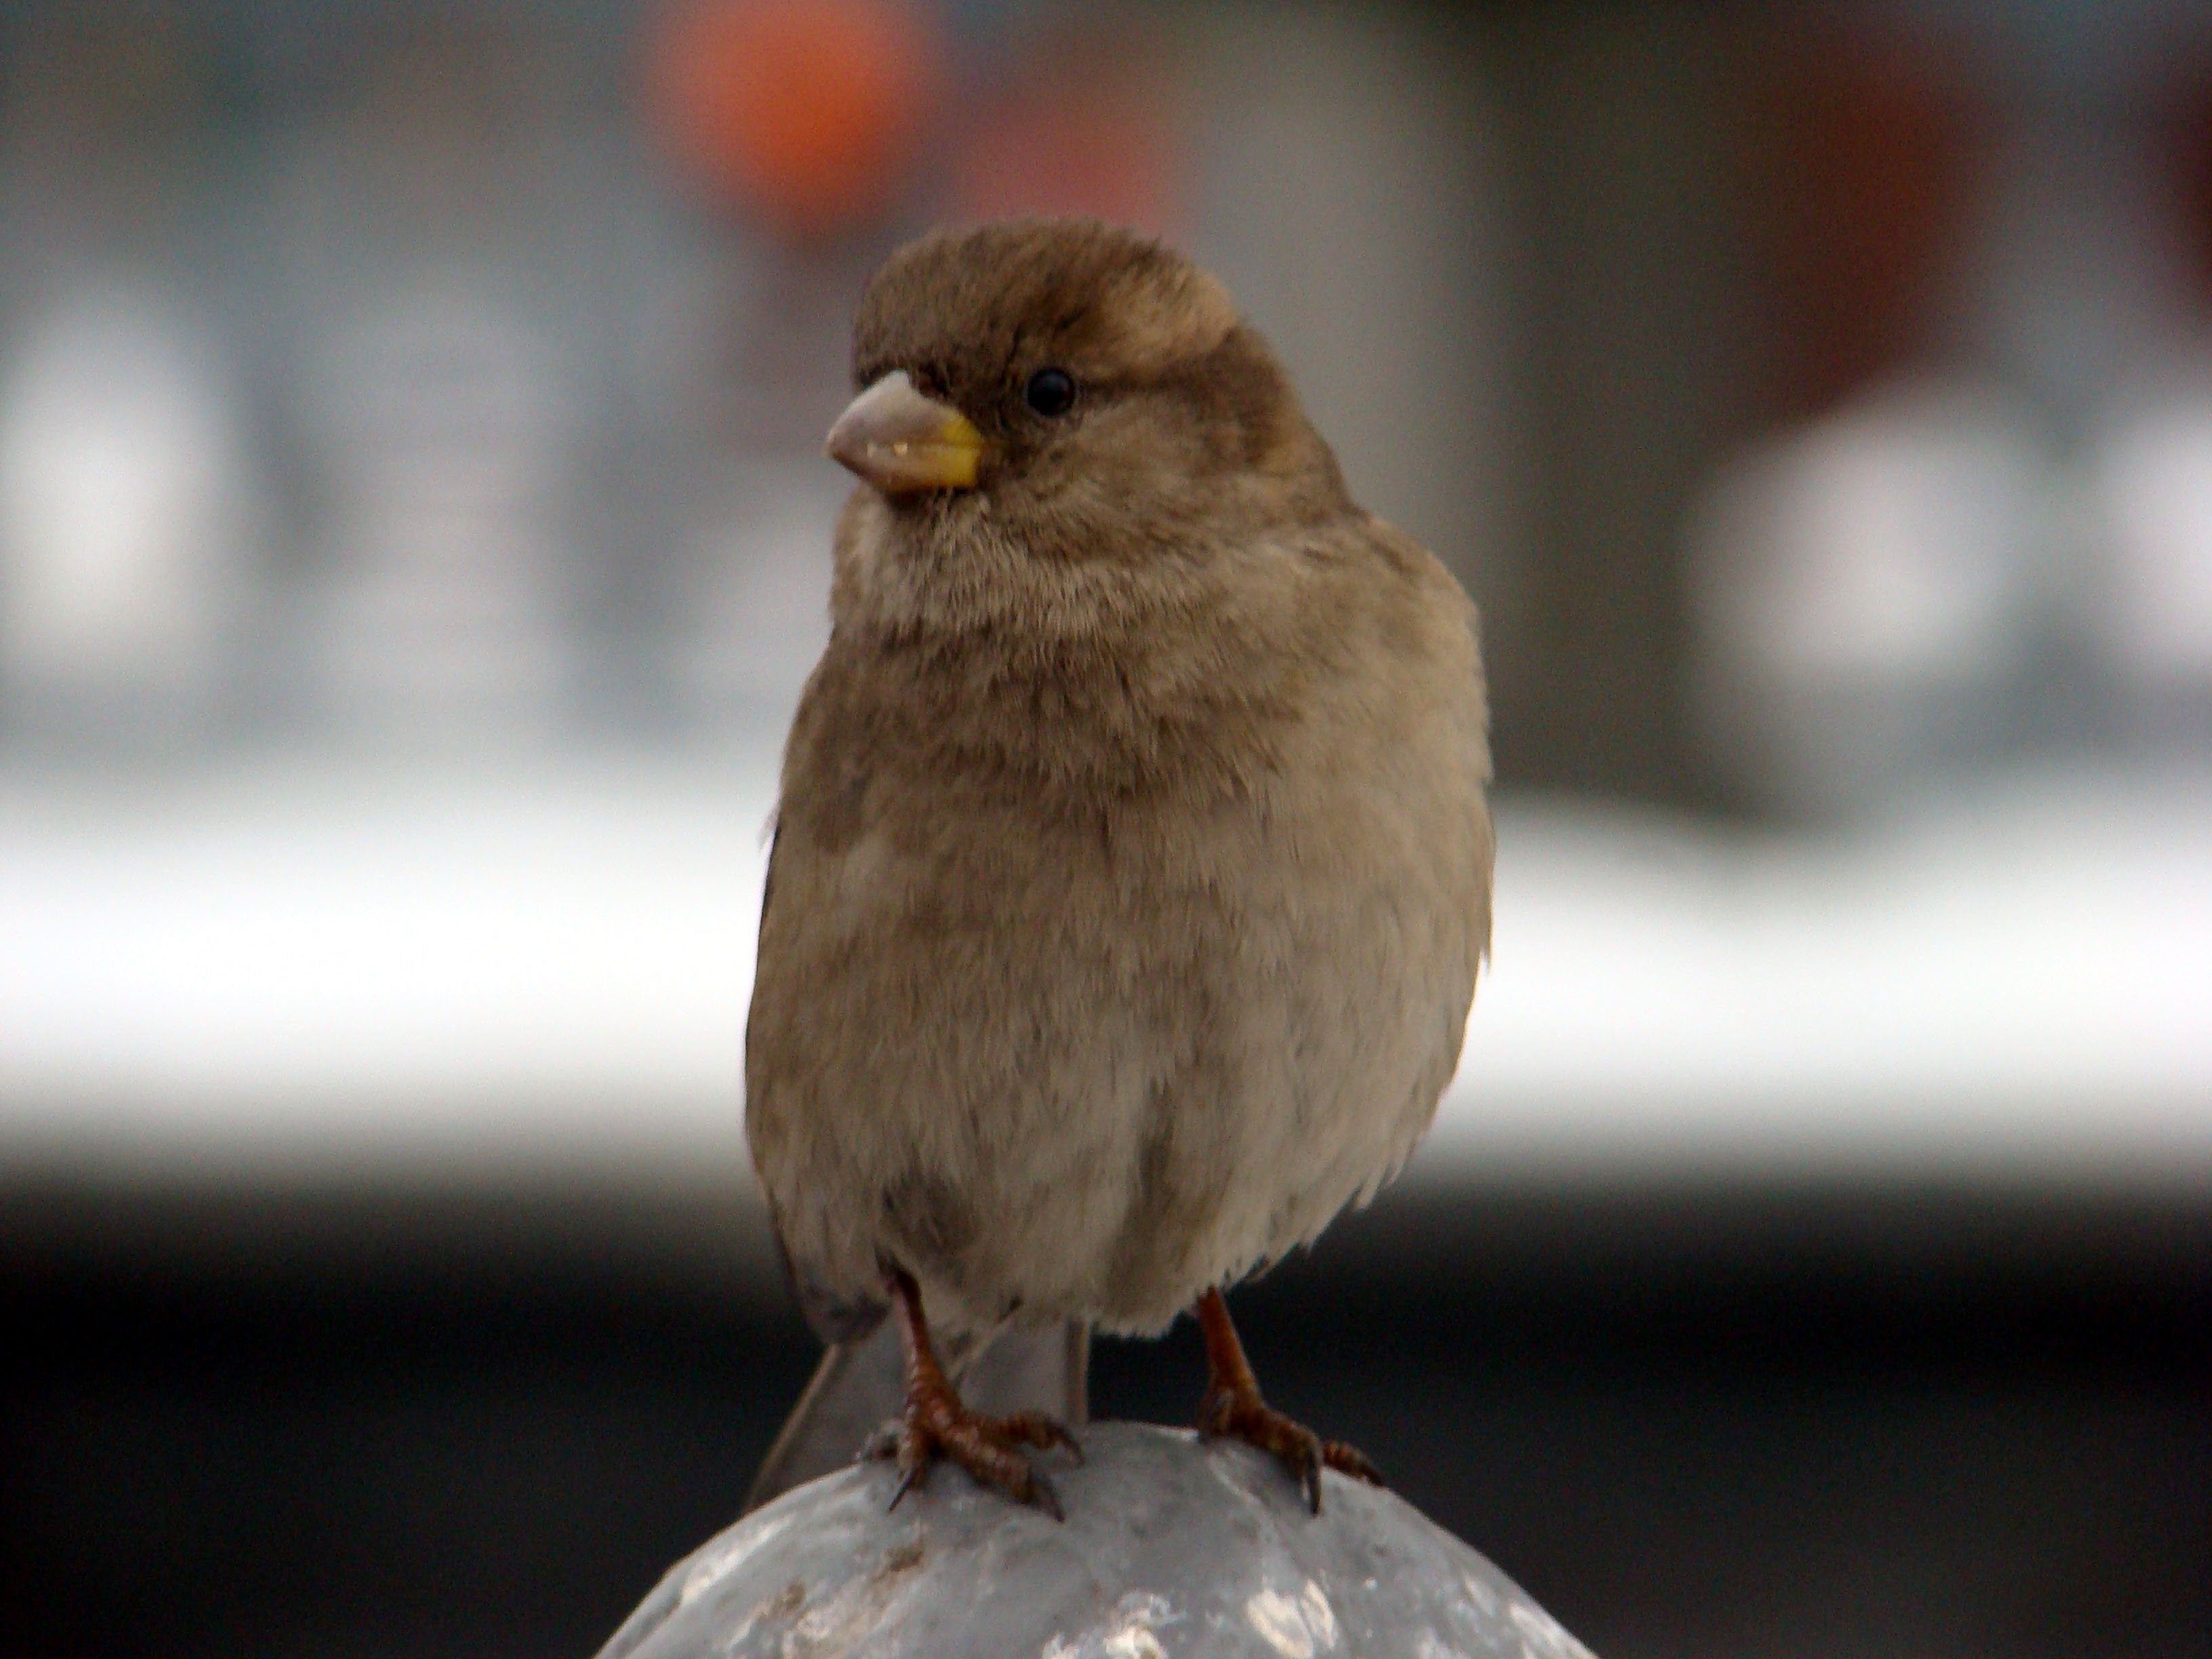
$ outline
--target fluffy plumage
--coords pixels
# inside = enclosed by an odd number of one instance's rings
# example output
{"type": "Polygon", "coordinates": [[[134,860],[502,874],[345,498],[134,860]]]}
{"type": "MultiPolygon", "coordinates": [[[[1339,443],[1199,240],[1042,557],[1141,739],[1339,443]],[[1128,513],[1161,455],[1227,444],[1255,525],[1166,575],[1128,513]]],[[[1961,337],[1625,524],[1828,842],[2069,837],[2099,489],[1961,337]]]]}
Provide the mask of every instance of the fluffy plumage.
{"type": "Polygon", "coordinates": [[[857,385],[896,373],[969,419],[985,441],[975,489],[893,495],[859,486],[837,526],[832,635],[791,731],[747,1042],[748,1138],[809,1316],[827,1338],[853,1339],[881,1316],[887,1265],[914,1274],[937,1328],[975,1337],[1010,1319],[1156,1332],[1200,1295],[1310,1239],[1346,1204],[1365,1200],[1406,1159],[1454,1069],[1488,928],[1492,855],[1485,706],[1472,606],[1432,556],[1357,507],[1268,349],[1214,280],[1165,247],[1091,223],[1028,222],[935,234],[896,254],[870,284],[854,329],[857,385]],[[1048,367],[1073,376],[1075,404],[1058,419],[1033,413],[1023,392],[1048,367]]]}

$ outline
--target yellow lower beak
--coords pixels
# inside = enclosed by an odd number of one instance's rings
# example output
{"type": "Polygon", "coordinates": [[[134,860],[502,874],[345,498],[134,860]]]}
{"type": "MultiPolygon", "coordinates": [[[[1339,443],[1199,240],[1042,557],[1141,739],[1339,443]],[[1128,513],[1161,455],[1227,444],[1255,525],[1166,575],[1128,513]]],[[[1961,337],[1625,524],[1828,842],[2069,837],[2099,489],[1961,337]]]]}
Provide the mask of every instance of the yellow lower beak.
{"type": "Polygon", "coordinates": [[[975,426],[957,410],[922,395],[904,371],[895,371],[874,381],[849,404],[830,430],[826,448],[830,456],[887,495],[974,488],[985,440],[975,426]]]}

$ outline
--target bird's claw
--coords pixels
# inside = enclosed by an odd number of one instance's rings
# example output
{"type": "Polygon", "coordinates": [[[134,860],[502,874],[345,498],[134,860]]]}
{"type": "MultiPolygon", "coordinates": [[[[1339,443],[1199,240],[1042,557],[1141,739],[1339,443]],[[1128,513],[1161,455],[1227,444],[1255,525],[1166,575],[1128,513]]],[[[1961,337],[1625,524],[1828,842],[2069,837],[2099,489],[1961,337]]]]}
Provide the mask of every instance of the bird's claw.
{"type": "Polygon", "coordinates": [[[978,1418],[1002,1439],[1023,1443],[1041,1450],[1065,1449],[1079,1467],[1085,1462],[1080,1444],[1064,1424],[1044,1413],[1025,1410],[999,1418],[978,1418]]]}
{"type": "Polygon", "coordinates": [[[1384,1488],[1388,1484],[1377,1466],[1355,1447],[1340,1440],[1322,1442],[1322,1461],[1326,1467],[1369,1485],[1384,1488]]]}
{"type": "Polygon", "coordinates": [[[862,1460],[896,1458],[901,1476],[887,1507],[895,1509],[908,1492],[924,1485],[932,1462],[941,1456],[960,1467],[981,1484],[1000,1489],[1016,1501],[1037,1507],[1057,1522],[1065,1516],[1050,1479],[1016,1448],[1024,1444],[1042,1450],[1064,1448],[1078,1465],[1085,1461],[1079,1444],[1064,1425],[1042,1413],[1024,1411],[998,1419],[969,1412],[955,1399],[932,1399],[911,1405],[903,1417],[884,1425],[863,1448],[862,1460]]]}
{"type": "Polygon", "coordinates": [[[1277,1458],[1296,1480],[1310,1513],[1319,1515],[1322,1498],[1321,1474],[1324,1467],[1379,1487],[1386,1484],[1373,1462],[1346,1443],[1321,1440],[1312,1431],[1267,1405],[1255,1389],[1210,1388],[1198,1413],[1197,1427],[1201,1437],[1237,1438],[1277,1458]]]}

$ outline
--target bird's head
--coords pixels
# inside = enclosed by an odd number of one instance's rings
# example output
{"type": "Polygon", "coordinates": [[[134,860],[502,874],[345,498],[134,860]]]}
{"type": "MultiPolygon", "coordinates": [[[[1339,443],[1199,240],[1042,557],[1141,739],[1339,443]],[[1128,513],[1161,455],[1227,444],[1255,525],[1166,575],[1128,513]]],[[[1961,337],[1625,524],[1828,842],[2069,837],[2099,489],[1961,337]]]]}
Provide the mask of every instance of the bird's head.
{"type": "Polygon", "coordinates": [[[866,521],[866,540],[908,567],[905,574],[962,587],[988,581],[999,593],[1106,597],[1121,573],[1141,586],[1156,586],[1166,565],[1188,565],[1291,523],[1351,510],[1333,456],[1301,412],[1285,375],[1218,282],[1178,253],[1138,235],[1088,221],[1014,221],[933,234],[898,251],[869,282],[854,325],[854,374],[859,393],[830,432],[828,452],[865,481],[852,511],[866,521]]]}

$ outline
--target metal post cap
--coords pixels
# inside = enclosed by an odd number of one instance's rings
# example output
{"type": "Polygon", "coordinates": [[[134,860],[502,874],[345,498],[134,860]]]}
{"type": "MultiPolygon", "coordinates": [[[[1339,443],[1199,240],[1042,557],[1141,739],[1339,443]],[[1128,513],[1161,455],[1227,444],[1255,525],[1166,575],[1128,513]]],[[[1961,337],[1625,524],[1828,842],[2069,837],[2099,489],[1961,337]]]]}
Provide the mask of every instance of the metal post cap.
{"type": "Polygon", "coordinates": [[[1096,1424],[1083,1432],[1086,1464],[1051,1469],[1067,1515],[1063,1523],[979,1488],[958,1468],[941,1465],[894,1510],[887,1509],[896,1476],[887,1462],[853,1468],[798,1489],[721,1534],[671,1571],[602,1651],[601,1659],[823,1659],[843,1655],[1055,1659],[1322,1659],[1334,1655],[1420,1659],[1592,1659],[1588,1650],[1486,1559],[1392,1494],[1328,1474],[1322,1515],[1307,1514],[1293,1482],[1278,1464],[1243,1445],[1200,1442],[1192,1433],[1129,1424],[1096,1424]]]}

